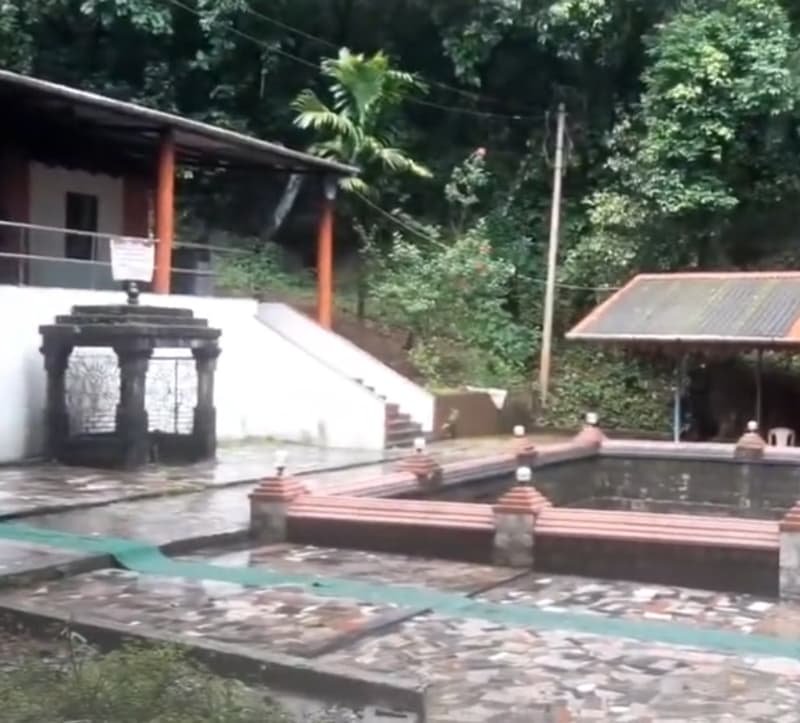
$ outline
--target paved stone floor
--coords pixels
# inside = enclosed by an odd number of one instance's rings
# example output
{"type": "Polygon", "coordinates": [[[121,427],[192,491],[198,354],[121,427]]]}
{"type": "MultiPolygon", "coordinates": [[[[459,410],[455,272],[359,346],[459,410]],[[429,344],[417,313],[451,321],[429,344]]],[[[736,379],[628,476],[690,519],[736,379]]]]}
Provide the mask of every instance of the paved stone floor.
{"type": "Polygon", "coordinates": [[[98,470],[52,464],[36,464],[0,467],[0,519],[71,507],[97,505],[149,496],[175,494],[222,486],[256,481],[273,472],[275,451],[280,448],[289,451],[289,463],[294,473],[301,474],[379,462],[398,455],[398,452],[334,450],[264,442],[220,447],[216,461],[178,467],[153,465],[137,472],[98,470]]]}
{"type": "Polygon", "coordinates": [[[364,552],[360,551],[282,544],[235,550],[231,552],[212,550],[185,556],[185,559],[207,561],[217,565],[236,567],[258,567],[291,573],[295,572],[398,585],[419,585],[474,594],[519,576],[518,571],[501,567],[364,552]]]}
{"type": "MultiPolygon", "coordinates": [[[[267,442],[220,447],[217,461],[178,467],[154,465],[139,471],[127,473],[118,471],[98,470],[51,464],[32,464],[17,466],[0,466],[0,520],[69,509],[104,505],[149,497],[174,495],[255,482],[274,472],[274,454],[279,448],[288,451],[288,469],[292,474],[303,475],[311,490],[340,481],[354,481],[376,476],[392,468],[398,458],[409,454],[408,450],[366,451],[325,449],[267,442]]],[[[509,437],[439,442],[430,446],[431,454],[442,462],[490,454],[510,447],[509,437]]],[[[543,443],[559,438],[543,436],[533,438],[543,443]]]]}
{"type": "MultiPolygon", "coordinates": [[[[553,626],[537,629],[435,615],[409,606],[365,604],[356,600],[320,597],[288,584],[261,590],[224,583],[149,576],[116,570],[102,570],[0,594],[0,606],[41,603],[67,617],[75,612],[131,627],[178,632],[190,643],[202,645],[203,640],[244,645],[255,653],[283,652],[366,673],[409,674],[430,684],[430,720],[436,723],[613,721],[626,722],[742,721],[746,723],[797,723],[800,719],[800,661],[780,657],[725,654],[712,649],[570,632],[553,626]]],[[[683,628],[709,628],[796,639],[800,630],[800,606],[747,596],[618,582],[519,573],[508,569],[308,546],[276,545],[250,549],[210,550],[187,557],[224,566],[250,566],[396,585],[411,584],[472,595],[509,605],[533,605],[555,613],[580,611],[597,616],[679,622],[683,628]]]]}
{"type": "MultiPolygon", "coordinates": [[[[437,723],[569,723],[575,721],[666,723],[740,721],[744,723],[800,723],[800,605],[749,596],[622,582],[526,573],[502,568],[337,549],[290,545],[211,548],[180,557],[226,568],[260,568],[278,573],[372,583],[387,591],[380,603],[325,595],[318,584],[302,588],[287,583],[258,589],[206,579],[175,578],[104,568],[105,560],[33,544],[0,541],[0,587],[12,577],[31,584],[0,590],[0,608],[34,607],[65,620],[76,614],[136,631],[149,630],[176,633],[191,645],[226,643],[244,646],[255,654],[291,654],[347,671],[408,676],[429,684],[430,721],[437,723]],[[392,595],[411,586],[543,614],[542,624],[500,623],[427,612],[412,594],[392,595]],[[766,642],[765,654],[731,653],[713,641],[716,634],[766,642]],[[647,642],[609,631],[642,624],[663,625],[664,637],[647,642]],[[569,624],[577,615],[590,616],[602,625],[598,634],[579,632],[569,624]],[[794,658],[778,657],[777,651],[796,650],[794,658]]],[[[25,523],[58,531],[144,540],[159,545],[244,530],[248,522],[247,481],[271,472],[273,445],[263,445],[257,450],[223,450],[220,465],[172,470],[154,468],[134,477],[47,466],[0,470],[0,516],[32,514],[25,523]],[[103,504],[43,515],[50,507],[103,504]],[[172,492],[187,493],[134,501],[131,497],[172,492]]],[[[374,475],[392,464],[356,453],[323,454],[291,448],[290,466],[313,488],[374,475]],[[365,466],[343,472],[329,469],[359,463],[365,466]]],[[[491,453],[509,441],[453,442],[434,448],[441,460],[491,453]]]]}

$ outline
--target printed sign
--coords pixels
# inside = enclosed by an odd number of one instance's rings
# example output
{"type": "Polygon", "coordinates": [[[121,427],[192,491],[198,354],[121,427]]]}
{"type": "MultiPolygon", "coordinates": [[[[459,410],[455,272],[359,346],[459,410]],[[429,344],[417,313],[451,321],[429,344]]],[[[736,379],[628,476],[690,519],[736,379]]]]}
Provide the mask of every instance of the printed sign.
{"type": "Polygon", "coordinates": [[[111,254],[112,276],[115,281],[128,281],[151,282],[153,277],[155,256],[155,242],[146,240],[121,237],[123,238],[112,238],[110,244],[111,254]]]}

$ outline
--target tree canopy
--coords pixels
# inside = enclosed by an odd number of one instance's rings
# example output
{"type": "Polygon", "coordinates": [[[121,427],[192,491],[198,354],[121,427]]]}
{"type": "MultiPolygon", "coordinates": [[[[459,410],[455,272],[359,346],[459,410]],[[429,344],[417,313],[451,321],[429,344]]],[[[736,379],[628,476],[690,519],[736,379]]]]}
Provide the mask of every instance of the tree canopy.
{"type": "MultiPolygon", "coordinates": [[[[479,246],[488,241],[500,265],[505,311],[528,328],[538,326],[551,186],[555,107],[562,101],[568,109],[568,146],[558,315],[562,328],[596,301],[603,287],[615,287],[641,269],[748,268],[795,263],[800,175],[800,1],[792,0],[329,0],[0,0],[0,62],[6,67],[149,104],[364,164],[366,184],[386,177],[373,201],[403,224],[382,215],[367,219],[356,203],[342,208],[343,239],[384,238],[383,261],[416,259],[427,272],[443,266],[406,247],[392,247],[393,233],[426,254],[463,236],[479,246]]],[[[235,203],[215,207],[216,222],[244,223],[235,203]]],[[[258,235],[258,228],[236,230],[258,235]]]]}

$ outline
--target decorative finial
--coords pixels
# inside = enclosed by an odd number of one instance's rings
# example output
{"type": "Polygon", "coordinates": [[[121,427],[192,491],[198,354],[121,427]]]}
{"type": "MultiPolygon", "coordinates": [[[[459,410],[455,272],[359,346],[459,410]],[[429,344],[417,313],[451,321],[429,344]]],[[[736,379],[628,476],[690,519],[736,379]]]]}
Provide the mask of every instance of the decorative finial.
{"type": "Polygon", "coordinates": [[[530,467],[526,466],[521,466],[516,469],[516,482],[523,484],[529,484],[532,479],[532,471],[530,467]]]}
{"type": "Polygon", "coordinates": [[[139,305],[139,299],[140,291],[137,282],[133,281],[126,282],[127,302],[130,305],[139,305]]]}

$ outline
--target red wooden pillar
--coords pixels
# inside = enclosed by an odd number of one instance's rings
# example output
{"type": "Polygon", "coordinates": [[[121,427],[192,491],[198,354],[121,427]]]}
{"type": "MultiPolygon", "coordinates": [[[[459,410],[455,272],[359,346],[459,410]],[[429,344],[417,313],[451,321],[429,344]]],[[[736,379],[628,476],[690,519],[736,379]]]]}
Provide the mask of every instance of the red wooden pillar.
{"type": "Polygon", "coordinates": [[[164,294],[170,294],[172,252],[174,233],[174,197],[175,175],[175,149],[174,134],[171,129],[166,131],[162,134],[159,148],[156,199],[156,236],[158,240],[156,247],[155,270],[153,289],[155,293],[164,294]]]}
{"type": "Polygon", "coordinates": [[[333,250],[336,182],[335,178],[326,178],[323,183],[324,191],[322,208],[318,230],[317,267],[317,314],[318,322],[323,328],[331,329],[333,320],[333,250]]]}

